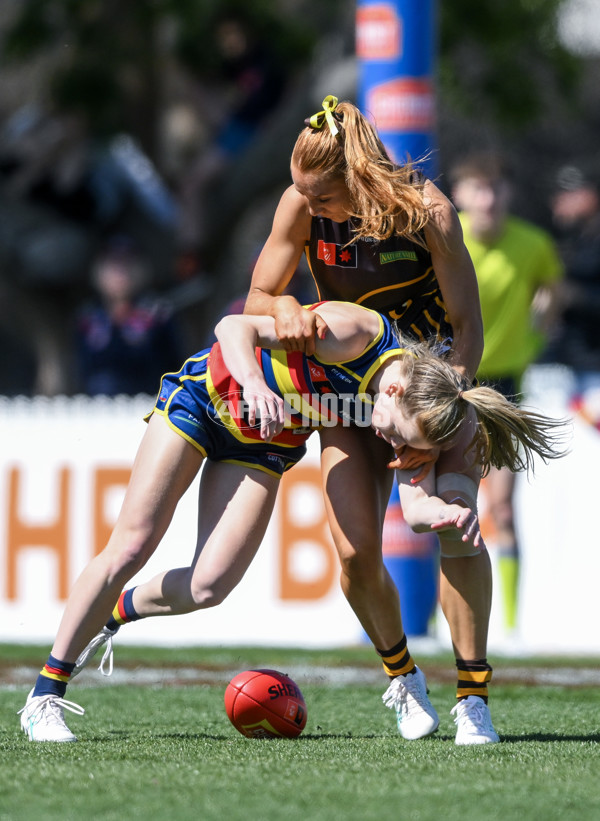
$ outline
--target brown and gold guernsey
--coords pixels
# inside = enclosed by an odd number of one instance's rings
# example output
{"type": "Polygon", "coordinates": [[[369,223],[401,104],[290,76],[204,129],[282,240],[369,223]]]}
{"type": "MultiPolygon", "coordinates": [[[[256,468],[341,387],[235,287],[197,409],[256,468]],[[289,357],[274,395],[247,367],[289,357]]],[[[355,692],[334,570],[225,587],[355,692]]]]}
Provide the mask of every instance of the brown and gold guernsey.
{"type": "Polygon", "coordinates": [[[367,238],[348,245],[353,236],[351,222],[337,223],[325,218],[315,217],[312,221],[310,242],[305,247],[306,256],[318,290],[319,300],[336,300],[349,301],[377,311],[394,321],[403,333],[421,340],[433,337],[443,340],[451,340],[453,335],[429,252],[421,246],[398,236],[380,242],[367,238]]]}

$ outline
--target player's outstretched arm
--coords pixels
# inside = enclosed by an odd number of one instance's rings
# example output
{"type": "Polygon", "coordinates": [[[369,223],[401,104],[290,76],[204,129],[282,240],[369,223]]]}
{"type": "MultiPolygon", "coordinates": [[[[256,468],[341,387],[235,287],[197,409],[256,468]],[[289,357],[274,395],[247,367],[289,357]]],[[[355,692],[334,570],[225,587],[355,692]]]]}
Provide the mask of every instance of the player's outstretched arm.
{"type": "Polygon", "coordinates": [[[435,495],[433,489],[434,477],[432,476],[419,486],[412,485],[408,475],[405,471],[406,476],[398,475],[399,494],[404,517],[407,523],[416,532],[425,532],[432,531],[440,533],[450,531],[454,531],[463,542],[472,542],[475,548],[483,548],[484,544],[481,534],[477,512],[468,507],[465,503],[459,504],[453,501],[447,502],[435,495]]]}

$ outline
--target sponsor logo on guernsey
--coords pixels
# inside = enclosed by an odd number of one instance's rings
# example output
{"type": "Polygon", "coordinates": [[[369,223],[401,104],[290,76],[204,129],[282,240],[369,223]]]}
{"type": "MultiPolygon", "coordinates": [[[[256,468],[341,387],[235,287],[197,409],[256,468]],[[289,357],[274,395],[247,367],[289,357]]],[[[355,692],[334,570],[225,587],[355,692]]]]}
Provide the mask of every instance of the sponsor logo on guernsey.
{"type": "Polygon", "coordinates": [[[352,384],[353,380],[346,374],[336,368],[331,368],[330,371],[333,376],[338,379],[349,384],[352,384]]]}
{"type": "Polygon", "coordinates": [[[355,246],[344,246],[334,243],[318,240],[317,258],[329,266],[357,268],[357,254],[355,246]]]}
{"type": "Polygon", "coordinates": [[[417,255],[415,251],[407,250],[396,250],[398,251],[382,252],[379,255],[380,264],[385,264],[401,260],[417,261],[417,255]]]}
{"type": "Polygon", "coordinates": [[[318,365],[312,362],[309,362],[310,379],[313,387],[317,394],[321,396],[328,394],[332,394],[333,390],[325,371],[325,369],[318,365]]]}
{"type": "Polygon", "coordinates": [[[315,381],[325,381],[326,377],[325,371],[322,367],[311,362],[309,362],[309,368],[312,380],[315,381]]]}
{"type": "Polygon", "coordinates": [[[285,464],[284,459],[279,455],[269,451],[266,455],[267,461],[276,465],[280,470],[284,470],[285,464]]]}

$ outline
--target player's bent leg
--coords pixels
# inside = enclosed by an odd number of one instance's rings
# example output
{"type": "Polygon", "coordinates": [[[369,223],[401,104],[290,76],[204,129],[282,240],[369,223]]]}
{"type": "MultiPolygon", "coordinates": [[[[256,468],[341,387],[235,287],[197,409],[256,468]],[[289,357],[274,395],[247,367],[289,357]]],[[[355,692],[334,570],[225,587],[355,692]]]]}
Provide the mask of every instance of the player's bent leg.
{"type": "Polygon", "coordinates": [[[113,665],[112,641],[120,626],[116,619],[123,623],[153,616],[183,614],[218,605],[240,581],[260,546],[273,509],[280,479],[259,470],[231,464],[208,462],[205,466],[200,484],[199,527],[194,561],[191,566],[173,569],[160,573],[150,580],[127,591],[119,598],[125,602],[113,611],[113,617],[90,642],[78,658],[71,677],[77,675],[91,660],[100,647],[106,646],[99,669],[104,675],[111,676],[113,665]]]}
{"type": "Polygon", "coordinates": [[[343,592],[366,633],[377,648],[389,648],[395,645],[403,635],[398,592],[383,563],[381,540],[384,519],[394,473],[386,468],[391,452],[389,446],[375,437],[370,429],[337,427],[321,430],[321,464],[325,506],[332,535],[341,562],[341,584],[343,592]]]}
{"type": "Polygon", "coordinates": [[[200,467],[203,456],[172,431],[157,417],[149,425],[137,455],[123,506],[116,526],[105,550],[90,563],[77,580],[71,593],[51,652],[23,709],[21,725],[31,740],[76,741],[64,723],[63,708],[80,711],[78,705],[65,701],[64,694],[81,651],[93,638],[99,626],[105,623],[124,583],[147,559],[157,546],[169,523],[178,500],[200,467]]]}
{"type": "Polygon", "coordinates": [[[126,582],[145,564],[160,542],[171,520],[177,503],[197,473],[202,462],[202,456],[195,448],[169,428],[160,417],[152,416],[136,457],[120,514],[107,546],[86,568],[77,580],[69,597],[52,652],[55,657],[74,662],[82,651],[106,622],[126,582]]]}
{"type": "Polygon", "coordinates": [[[351,606],[382,659],[384,670],[392,680],[383,698],[386,705],[396,710],[398,730],[404,738],[412,740],[430,735],[437,729],[439,719],[428,698],[424,675],[415,665],[408,652],[401,618],[398,591],[383,562],[381,536],[393,475],[386,467],[391,455],[388,447],[367,430],[338,428],[322,431],[322,470],[325,504],[335,545],[341,562],[341,587],[351,606]]]}
{"type": "Polygon", "coordinates": [[[242,579],[253,559],[264,537],[276,499],[280,478],[260,470],[230,463],[206,462],[200,485],[199,524],[196,552],[191,566],[170,570],[135,588],[132,601],[139,617],[180,614],[216,606],[221,603],[242,579]]]}
{"type": "Polygon", "coordinates": [[[196,609],[218,606],[241,581],[261,545],[272,515],[280,483],[280,477],[261,470],[233,464],[210,463],[202,478],[200,497],[200,524],[191,587],[191,593],[196,609]]]}

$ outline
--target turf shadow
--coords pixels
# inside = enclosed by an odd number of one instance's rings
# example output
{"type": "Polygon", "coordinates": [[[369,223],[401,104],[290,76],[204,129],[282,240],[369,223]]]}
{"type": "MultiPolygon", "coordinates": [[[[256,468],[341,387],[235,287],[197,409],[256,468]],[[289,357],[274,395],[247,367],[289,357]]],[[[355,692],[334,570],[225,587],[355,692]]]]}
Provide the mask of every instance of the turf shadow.
{"type": "Polygon", "coordinates": [[[231,740],[231,736],[197,732],[148,733],[113,730],[99,735],[89,735],[85,737],[80,737],[80,741],[99,743],[113,743],[116,739],[139,740],[182,740],[191,741],[195,740],[226,741],[231,740]]]}
{"type": "Polygon", "coordinates": [[[600,743],[600,733],[581,734],[573,735],[554,733],[529,733],[519,735],[501,734],[501,742],[508,743],[517,743],[526,741],[545,742],[589,742],[600,743]]]}

